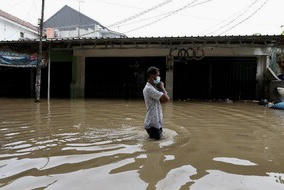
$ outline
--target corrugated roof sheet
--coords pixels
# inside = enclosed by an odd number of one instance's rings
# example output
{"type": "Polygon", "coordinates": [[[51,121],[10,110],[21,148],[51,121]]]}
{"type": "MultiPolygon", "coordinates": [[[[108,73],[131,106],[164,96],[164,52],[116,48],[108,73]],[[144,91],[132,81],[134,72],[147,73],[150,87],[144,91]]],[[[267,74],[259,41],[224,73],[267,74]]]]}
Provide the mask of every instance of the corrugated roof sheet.
{"type": "MultiPolygon", "coordinates": [[[[222,45],[229,45],[235,44],[243,46],[262,46],[266,47],[271,46],[284,46],[284,35],[267,35],[265,36],[261,35],[259,36],[209,36],[173,37],[146,37],[132,38],[128,37],[120,38],[73,38],[49,39],[43,39],[43,44],[68,44],[68,46],[89,45],[95,46],[103,45],[108,48],[128,45],[132,45],[133,47],[142,48],[140,47],[146,48],[152,45],[157,45],[166,47],[179,45],[180,46],[187,44],[206,46],[212,44],[217,46],[222,45]]],[[[38,43],[39,39],[34,40],[16,41],[0,41],[0,45],[3,44],[20,44],[18,43],[31,44],[38,43]]]]}

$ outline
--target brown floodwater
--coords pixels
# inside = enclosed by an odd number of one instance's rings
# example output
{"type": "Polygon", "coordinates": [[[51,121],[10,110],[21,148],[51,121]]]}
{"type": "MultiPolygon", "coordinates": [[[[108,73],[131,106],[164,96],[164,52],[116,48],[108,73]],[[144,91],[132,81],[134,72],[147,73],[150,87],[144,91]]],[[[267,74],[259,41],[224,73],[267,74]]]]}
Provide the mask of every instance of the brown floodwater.
{"type": "Polygon", "coordinates": [[[163,105],[164,119],[164,135],[160,141],[150,140],[143,127],[145,112],[145,105],[143,100],[51,100],[49,104],[43,99],[39,104],[29,99],[9,99],[1,98],[0,106],[0,189],[14,190],[27,189],[84,189],[145,190],[164,189],[174,190],[179,189],[202,190],[284,190],[284,110],[276,110],[261,106],[254,102],[236,102],[232,103],[216,102],[172,101],[163,105]]]}

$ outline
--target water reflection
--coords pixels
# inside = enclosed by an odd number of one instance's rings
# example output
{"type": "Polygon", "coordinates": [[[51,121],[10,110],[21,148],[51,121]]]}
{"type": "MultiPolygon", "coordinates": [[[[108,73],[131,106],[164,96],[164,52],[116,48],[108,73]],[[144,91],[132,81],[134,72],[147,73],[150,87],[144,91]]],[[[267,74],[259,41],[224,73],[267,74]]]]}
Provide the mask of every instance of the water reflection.
{"type": "Polygon", "coordinates": [[[36,103],[32,100],[20,99],[0,99],[0,140],[1,144],[0,159],[0,189],[34,189],[38,188],[51,189],[150,189],[248,189],[284,189],[284,167],[283,154],[284,143],[283,110],[274,110],[251,103],[238,103],[228,104],[220,102],[173,102],[163,105],[165,124],[164,137],[159,141],[150,140],[143,128],[143,123],[145,112],[144,101],[105,100],[53,100],[45,102],[36,103]]]}

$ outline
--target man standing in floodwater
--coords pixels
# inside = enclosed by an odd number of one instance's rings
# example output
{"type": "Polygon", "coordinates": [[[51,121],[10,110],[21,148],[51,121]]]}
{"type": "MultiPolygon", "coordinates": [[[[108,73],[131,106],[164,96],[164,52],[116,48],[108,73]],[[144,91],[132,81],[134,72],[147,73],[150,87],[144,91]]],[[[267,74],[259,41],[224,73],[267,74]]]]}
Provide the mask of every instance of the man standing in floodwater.
{"type": "Polygon", "coordinates": [[[149,137],[154,139],[159,140],[162,134],[163,122],[163,115],[162,111],[161,102],[168,102],[170,99],[164,87],[164,83],[160,80],[160,73],[158,68],[154,67],[149,67],[147,71],[147,82],[143,90],[143,94],[147,110],[145,119],[144,126],[146,130],[149,135],[149,137]]]}

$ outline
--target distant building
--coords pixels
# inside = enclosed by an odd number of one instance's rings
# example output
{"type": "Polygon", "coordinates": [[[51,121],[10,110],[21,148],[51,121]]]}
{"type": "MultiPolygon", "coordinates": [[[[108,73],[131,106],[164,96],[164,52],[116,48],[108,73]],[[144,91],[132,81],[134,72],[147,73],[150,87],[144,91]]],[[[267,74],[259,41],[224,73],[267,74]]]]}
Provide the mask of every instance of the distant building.
{"type": "Polygon", "coordinates": [[[37,27],[33,25],[28,22],[22,20],[5,12],[1,10],[0,11],[0,29],[1,27],[0,34],[0,41],[4,41],[21,40],[28,40],[38,38],[39,36],[37,27]]]}
{"type": "Polygon", "coordinates": [[[78,37],[107,38],[116,38],[127,37],[124,34],[109,30],[109,29],[102,25],[98,22],[77,11],[66,5],[62,8],[50,18],[44,22],[43,27],[48,39],[49,38],[68,38],[78,37]]]}

